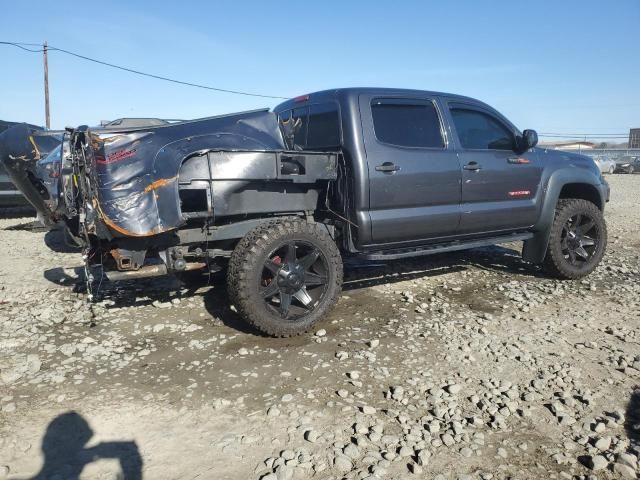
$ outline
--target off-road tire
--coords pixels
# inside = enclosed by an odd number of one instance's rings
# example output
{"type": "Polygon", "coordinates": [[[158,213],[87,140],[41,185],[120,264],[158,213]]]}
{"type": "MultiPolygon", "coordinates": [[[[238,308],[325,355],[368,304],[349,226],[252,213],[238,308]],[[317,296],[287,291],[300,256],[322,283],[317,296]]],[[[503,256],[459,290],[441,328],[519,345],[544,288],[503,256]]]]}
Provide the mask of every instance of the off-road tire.
{"type": "Polygon", "coordinates": [[[562,279],[579,279],[591,273],[597,266],[604,255],[607,239],[607,227],[602,212],[594,203],[581,199],[560,199],[557,204],[553,223],[551,230],[546,254],[543,264],[544,271],[551,276],[562,279]],[[582,267],[578,268],[570,263],[562,251],[562,241],[563,229],[568,220],[578,214],[588,215],[595,223],[594,228],[597,232],[597,241],[592,255],[582,267]]]}
{"type": "Polygon", "coordinates": [[[227,288],[230,301],[244,320],[263,333],[277,337],[288,337],[302,334],[310,330],[328,311],[336,303],[341,290],[343,279],[343,266],[341,256],[336,244],[323,225],[308,222],[295,216],[267,221],[255,228],[242,238],[235,248],[231,256],[227,272],[227,288]],[[327,262],[327,286],[324,294],[314,309],[304,316],[293,321],[283,318],[269,308],[259,290],[262,269],[270,253],[288,241],[301,241],[312,245],[321,252],[327,262]]]}

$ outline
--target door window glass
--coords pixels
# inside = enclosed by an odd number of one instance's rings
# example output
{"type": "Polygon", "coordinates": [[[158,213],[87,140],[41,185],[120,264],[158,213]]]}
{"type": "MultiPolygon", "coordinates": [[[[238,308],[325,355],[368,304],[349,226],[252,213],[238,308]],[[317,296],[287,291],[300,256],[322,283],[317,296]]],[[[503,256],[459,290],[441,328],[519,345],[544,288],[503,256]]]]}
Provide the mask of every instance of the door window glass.
{"type": "Polygon", "coordinates": [[[451,112],[454,124],[462,147],[466,149],[484,149],[513,150],[514,146],[514,135],[503,124],[491,116],[482,112],[476,110],[457,108],[452,108],[451,112]]]}
{"type": "Polygon", "coordinates": [[[441,124],[434,104],[429,101],[425,101],[390,99],[379,99],[372,102],[372,112],[375,134],[379,141],[397,146],[431,148],[444,148],[444,142],[441,130],[441,124]]]}

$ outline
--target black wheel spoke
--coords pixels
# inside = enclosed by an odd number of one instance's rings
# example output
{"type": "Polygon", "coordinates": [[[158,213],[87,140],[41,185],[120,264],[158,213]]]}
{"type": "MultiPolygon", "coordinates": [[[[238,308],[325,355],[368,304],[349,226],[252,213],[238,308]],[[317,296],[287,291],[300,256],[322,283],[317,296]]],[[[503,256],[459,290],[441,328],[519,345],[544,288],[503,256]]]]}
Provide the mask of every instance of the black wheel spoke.
{"type": "Polygon", "coordinates": [[[285,262],[290,265],[293,265],[296,261],[296,249],[295,242],[291,241],[286,243],[285,247],[286,251],[285,256],[285,262]]]}
{"type": "Polygon", "coordinates": [[[574,250],[570,248],[568,249],[569,259],[571,264],[575,264],[576,262],[576,255],[574,250]]]}
{"type": "Polygon", "coordinates": [[[577,214],[572,222],[572,227],[573,225],[574,230],[579,226],[582,220],[582,214],[577,214]]]}
{"type": "Polygon", "coordinates": [[[309,310],[312,308],[313,304],[313,300],[312,298],[304,287],[294,294],[293,295],[305,308],[309,310]]]}
{"type": "Polygon", "coordinates": [[[305,285],[308,286],[314,286],[323,285],[327,283],[327,277],[324,275],[320,275],[315,273],[309,272],[305,272],[305,285]]]}
{"type": "Polygon", "coordinates": [[[264,267],[275,276],[276,276],[278,272],[281,267],[281,265],[274,262],[271,259],[267,259],[265,262],[264,267]]]}
{"type": "Polygon", "coordinates": [[[594,228],[595,224],[595,221],[591,219],[589,219],[585,224],[581,226],[581,230],[583,235],[587,234],[590,230],[594,228]]]}
{"type": "Polygon", "coordinates": [[[262,290],[262,294],[265,299],[267,299],[273,296],[277,293],[279,292],[279,287],[277,283],[277,281],[274,277],[269,285],[263,288],[262,290]]]}
{"type": "Polygon", "coordinates": [[[280,311],[283,316],[287,317],[289,313],[290,305],[291,307],[292,296],[291,294],[283,293],[285,292],[280,292],[280,311]]]}
{"type": "Polygon", "coordinates": [[[585,261],[588,260],[589,256],[588,252],[584,249],[585,248],[581,246],[577,248],[576,247],[575,254],[578,256],[585,260],[585,261]]]}
{"type": "Polygon", "coordinates": [[[308,270],[316,261],[320,255],[321,253],[318,249],[314,248],[312,251],[298,261],[303,266],[305,270],[308,270]]]}
{"type": "Polygon", "coordinates": [[[582,239],[582,245],[585,246],[591,246],[595,245],[595,240],[592,238],[588,236],[583,236],[582,239]]]}

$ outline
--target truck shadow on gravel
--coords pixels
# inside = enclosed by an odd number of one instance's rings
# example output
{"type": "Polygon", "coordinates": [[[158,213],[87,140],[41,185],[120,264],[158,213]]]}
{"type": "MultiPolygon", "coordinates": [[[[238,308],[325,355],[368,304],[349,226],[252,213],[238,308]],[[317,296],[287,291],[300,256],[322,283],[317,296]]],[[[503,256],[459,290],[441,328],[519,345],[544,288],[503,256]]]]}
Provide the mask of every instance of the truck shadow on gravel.
{"type": "MultiPolygon", "coordinates": [[[[65,235],[62,227],[54,227],[53,229],[43,226],[36,218],[36,220],[9,226],[4,228],[4,230],[11,231],[24,231],[32,233],[39,233],[46,232],[44,238],[45,245],[51,250],[57,253],[76,253],[81,252],[81,248],[77,246],[72,245],[65,241],[65,235]]],[[[1,214],[0,218],[4,218],[1,214]]]]}
{"type": "Polygon", "coordinates": [[[34,209],[30,206],[17,206],[13,207],[0,207],[0,219],[8,219],[28,217],[35,217],[36,213],[34,209]]]}
{"type": "Polygon", "coordinates": [[[102,442],[90,447],[86,446],[90,441],[94,434],[87,421],[78,412],[70,411],[57,416],[50,422],[43,437],[41,449],[44,457],[44,462],[41,470],[30,480],[48,480],[54,478],[63,478],[67,480],[78,480],[85,466],[102,459],[115,459],[120,463],[121,473],[118,477],[124,480],[141,480],[143,462],[136,441],[124,441],[102,442]]]}
{"type": "Polygon", "coordinates": [[[84,269],[80,267],[76,267],[71,269],[65,269],[61,267],[56,267],[44,271],[43,274],[44,278],[54,284],[69,287],[73,287],[73,291],[84,291],[84,269]]]}
{"type": "Polygon", "coordinates": [[[493,246],[457,252],[438,254],[385,263],[353,263],[345,267],[345,281],[344,290],[349,290],[370,287],[383,284],[400,282],[429,277],[435,277],[449,273],[464,271],[474,267],[483,271],[523,275],[527,277],[543,277],[540,269],[524,261],[519,251],[499,246],[493,246]]]}
{"type": "Polygon", "coordinates": [[[78,253],[82,250],[80,247],[72,245],[65,241],[64,234],[62,229],[58,229],[54,230],[51,230],[46,233],[44,238],[45,244],[49,249],[57,253],[78,253]]]}
{"type": "MultiPolygon", "coordinates": [[[[515,274],[531,278],[541,276],[539,270],[523,261],[519,251],[499,246],[495,246],[445,254],[441,254],[383,263],[345,261],[344,292],[430,277],[436,277],[450,273],[465,271],[473,268],[488,272],[515,274]]],[[[202,296],[205,310],[217,321],[236,331],[257,336],[265,336],[246,323],[229,305],[226,293],[225,277],[223,273],[215,273],[210,276],[204,275],[181,281],[171,276],[113,283],[103,279],[94,283],[93,293],[97,301],[106,300],[106,308],[138,307],[169,303],[173,297],[186,298],[193,296],[202,296]]],[[[44,278],[55,284],[73,288],[75,292],[86,292],[84,268],[80,267],[69,269],[57,267],[44,271],[44,278]]],[[[58,243],[61,237],[61,231],[52,237],[58,243]]]]}

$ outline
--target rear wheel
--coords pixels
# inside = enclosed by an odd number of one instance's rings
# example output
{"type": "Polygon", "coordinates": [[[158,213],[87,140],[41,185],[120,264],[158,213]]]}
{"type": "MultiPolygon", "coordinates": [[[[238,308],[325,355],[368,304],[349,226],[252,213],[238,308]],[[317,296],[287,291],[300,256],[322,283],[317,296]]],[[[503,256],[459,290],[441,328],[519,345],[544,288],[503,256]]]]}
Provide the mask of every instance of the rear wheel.
{"type": "Polygon", "coordinates": [[[635,173],[634,172],[634,167],[633,165],[629,165],[627,168],[626,173],[631,174],[635,173]]]}
{"type": "Polygon", "coordinates": [[[323,226],[293,218],[270,221],[251,230],[238,244],[231,257],[227,274],[227,281],[230,300],[244,319],[266,334],[283,337],[297,335],[308,331],[336,302],[342,286],[342,262],[338,248],[323,226]]]}
{"type": "Polygon", "coordinates": [[[596,205],[588,201],[580,199],[561,199],[558,203],[553,224],[551,230],[546,256],[544,260],[544,268],[550,274],[556,277],[566,279],[576,279],[584,277],[594,270],[603,257],[607,240],[607,229],[602,213],[596,205]]]}

